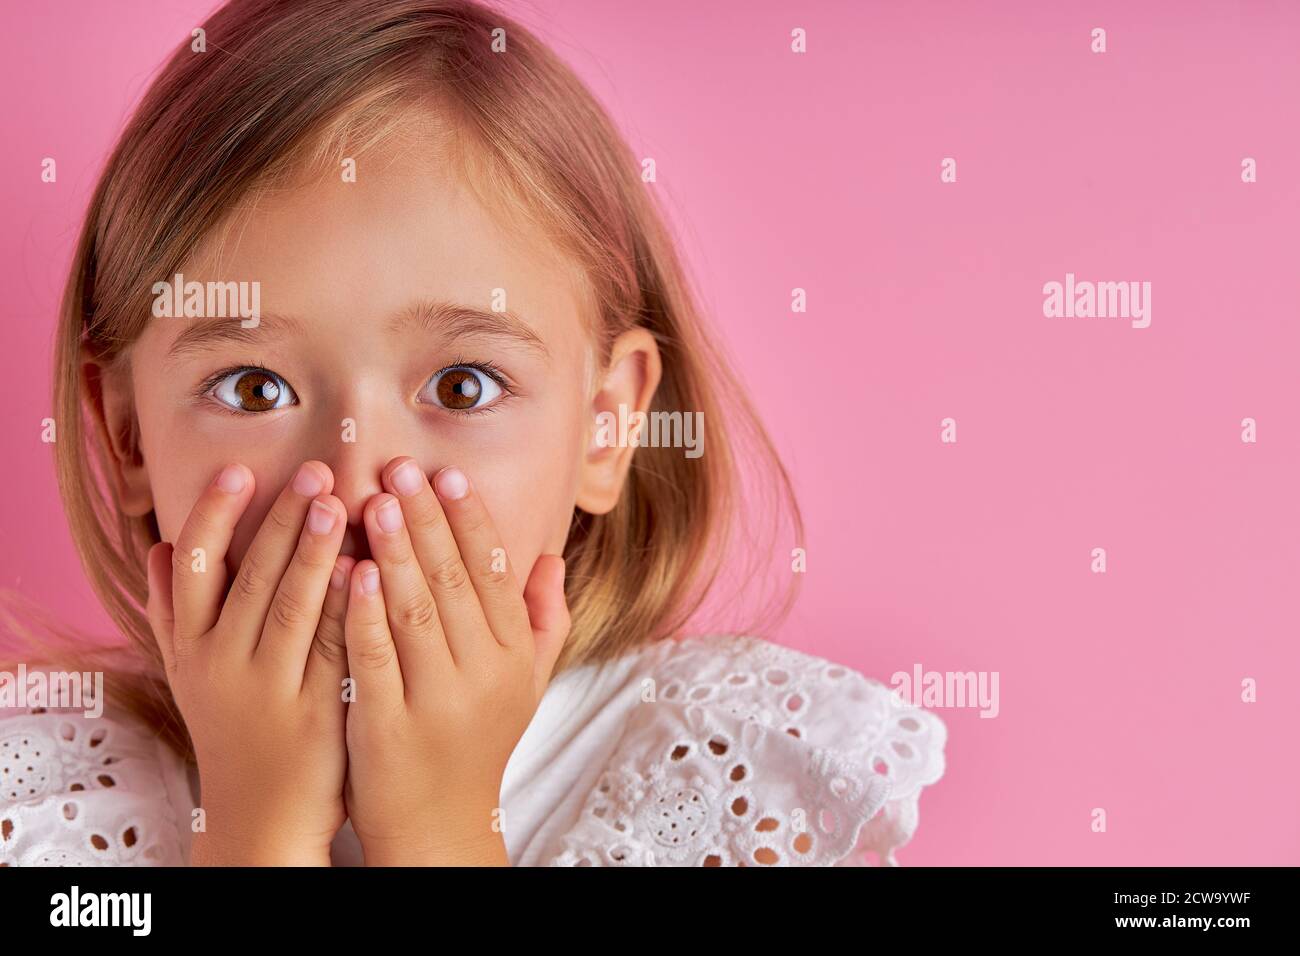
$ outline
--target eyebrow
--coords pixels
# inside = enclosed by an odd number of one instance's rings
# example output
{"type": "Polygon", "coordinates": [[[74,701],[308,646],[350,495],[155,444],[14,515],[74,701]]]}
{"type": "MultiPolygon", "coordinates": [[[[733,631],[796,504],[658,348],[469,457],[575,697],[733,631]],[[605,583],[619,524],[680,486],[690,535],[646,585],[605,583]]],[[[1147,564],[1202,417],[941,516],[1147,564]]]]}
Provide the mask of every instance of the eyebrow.
{"type": "MultiPolygon", "coordinates": [[[[420,299],[394,315],[388,323],[388,330],[397,334],[416,326],[450,341],[468,337],[494,338],[532,350],[544,357],[550,356],[545,343],[525,321],[511,311],[494,312],[435,299],[420,299]]],[[[168,348],[167,359],[174,359],[187,354],[204,351],[219,344],[259,345],[292,334],[303,335],[306,329],[304,322],[294,316],[264,312],[258,318],[258,326],[245,328],[238,317],[193,319],[168,348]]]]}
{"type": "MultiPolygon", "coordinates": [[[[230,343],[249,345],[263,344],[270,338],[277,338],[289,333],[302,333],[302,324],[291,317],[262,313],[258,318],[258,326],[244,328],[239,317],[215,317],[191,320],[170,346],[167,353],[167,359],[174,359],[190,353],[203,351],[217,344],[230,343]]],[[[159,321],[178,321],[175,319],[162,319],[159,321]]]]}
{"type": "Polygon", "coordinates": [[[467,337],[483,337],[496,338],[537,352],[544,357],[550,355],[543,341],[525,321],[511,311],[487,311],[459,304],[435,300],[421,299],[390,320],[389,330],[395,333],[404,331],[414,325],[451,340],[467,337]]]}

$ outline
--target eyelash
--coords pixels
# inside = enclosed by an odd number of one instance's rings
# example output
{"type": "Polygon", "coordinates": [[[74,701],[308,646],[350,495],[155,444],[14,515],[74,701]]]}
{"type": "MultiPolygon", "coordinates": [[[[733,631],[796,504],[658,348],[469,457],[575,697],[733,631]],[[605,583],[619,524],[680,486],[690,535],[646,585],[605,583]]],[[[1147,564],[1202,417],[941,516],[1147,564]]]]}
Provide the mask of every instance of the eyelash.
{"type": "MultiPolygon", "coordinates": [[[[502,396],[493,405],[472,409],[439,409],[454,415],[471,416],[496,411],[499,406],[516,395],[516,389],[502,368],[490,361],[463,361],[458,359],[431,374],[426,383],[453,369],[462,368],[478,371],[490,377],[502,389],[502,396]]],[[[251,363],[224,368],[203,381],[196,390],[196,398],[202,400],[210,397],[211,390],[229,376],[246,372],[261,372],[269,376],[282,377],[271,369],[258,363],[251,363]]],[[[221,401],[214,400],[210,403],[218,410],[237,417],[246,417],[266,414],[264,412],[251,412],[233,408],[221,401]]]]}

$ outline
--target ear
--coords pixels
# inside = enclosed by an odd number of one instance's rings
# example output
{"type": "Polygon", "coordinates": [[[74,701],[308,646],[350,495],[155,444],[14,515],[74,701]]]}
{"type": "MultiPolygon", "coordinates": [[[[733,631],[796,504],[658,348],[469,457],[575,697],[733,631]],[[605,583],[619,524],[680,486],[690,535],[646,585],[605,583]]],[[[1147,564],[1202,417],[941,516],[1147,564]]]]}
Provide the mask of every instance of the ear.
{"type": "Polygon", "coordinates": [[[621,334],[613,343],[607,370],[600,388],[592,401],[592,418],[588,430],[588,443],[580,478],[576,506],[591,514],[605,514],[612,510],[619,499],[635,449],[631,440],[623,441],[619,433],[619,421],[632,421],[633,412],[647,413],[662,374],[661,358],[654,336],[645,328],[635,328],[621,334]],[[601,439],[615,438],[612,445],[602,446],[601,439]]]}
{"type": "Polygon", "coordinates": [[[139,427],[135,412],[130,366],[125,356],[107,364],[84,350],[80,367],[82,393],[92,418],[98,442],[104,451],[108,474],[120,508],[127,516],[140,517],[153,510],[152,494],[139,439],[139,427]]]}

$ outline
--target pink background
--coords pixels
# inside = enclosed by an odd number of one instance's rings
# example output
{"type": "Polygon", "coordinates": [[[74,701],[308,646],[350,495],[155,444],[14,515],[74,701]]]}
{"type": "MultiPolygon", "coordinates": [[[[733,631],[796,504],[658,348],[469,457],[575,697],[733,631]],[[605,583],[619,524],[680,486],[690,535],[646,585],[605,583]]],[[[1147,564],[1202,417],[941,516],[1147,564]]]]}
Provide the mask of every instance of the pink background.
{"type": "MultiPolygon", "coordinates": [[[[1300,211],[1300,7],[1292,3],[821,3],[567,2],[506,6],[557,46],[612,110],[639,155],[650,155],[706,300],[795,477],[809,526],[805,592],[780,640],[887,680],[898,669],[999,671],[1001,715],[946,708],[948,774],[922,798],[920,831],[899,857],[906,864],[1300,864],[1296,756],[1300,458],[1296,225],[1300,211]],[[1153,325],[1134,330],[1125,319],[1045,319],[1041,285],[1070,271],[1081,279],[1151,281],[1153,325]],[[1109,53],[1090,53],[1090,30],[1107,28],[1109,53]],[[940,159],[957,158],[958,183],[940,183],[940,159]],[[808,30],[808,54],[788,51],[794,26],[808,30]],[[1092,548],[1107,548],[1109,573],[1090,573],[1092,548]],[[941,419],[958,420],[958,444],[939,442],[941,419]],[[790,314],[793,287],[808,289],[808,313],[790,314]],[[1239,181],[1244,156],[1258,160],[1259,183],[1239,181]],[[1240,442],[1240,420],[1258,420],[1258,444],[1240,442]],[[1090,832],[1091,808],[1107,809],[1109,832],[1090,832]],[[1258,703],[1240,702],[1242,678],[1258,680],[1258,703]]],[[[6,91],[6,147],[1,151],[5,493],[0,499],[0,579],[85,625],[105,626],[74,559],[39,422],[49,414],[49,359],[56,306],[79,217],[112,142],[156,66],[214,5],[205,2],[54,2],[8,7],[0,37],[0,87],[6,91]],[[39,182],[42,157],[58,159],[58,184],[39,182]]]]}

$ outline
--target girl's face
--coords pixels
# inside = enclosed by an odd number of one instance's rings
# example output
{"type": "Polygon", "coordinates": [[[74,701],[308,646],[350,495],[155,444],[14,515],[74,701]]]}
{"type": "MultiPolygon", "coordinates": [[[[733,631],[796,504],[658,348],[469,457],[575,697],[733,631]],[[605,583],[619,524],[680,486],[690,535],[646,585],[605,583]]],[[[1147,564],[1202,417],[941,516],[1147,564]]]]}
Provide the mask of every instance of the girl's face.
{"type": "Polygon", "coordinates": [[[641,329],[620,338],[607,368],[600,367],[587,327],[590,307],[582,275],[533,233],[500,223],[438,157],[437,143],[423,134],[406,136],[357,160],[355,182],[336,175],[265,194],[222,236],[211,239],[182,270],[183,282],[258,282],[261,312],[256,327],[242,328],[240,317],[155,317],[129,354],[129,374],[106,373],[100,412],[113,435],[135,414],[139,446],[115,453],[120,495],[129,514],[155,513],[163,540],[174,542],[201,490],[227,463],[242,462],[256,475],[256,494],[233,540],[229,559],[237,566],[272,502],[304,460],[320,460],[334,472],[333,493],[347,506],[349,526],[342,552],[366,556],[363,504],[381,488],[380,471],[395,456],[410,455],[430,474],[449,464],[462,468],[476,486],[494,518],[522,585],[540,553],[562,553],[574,505],[597,514],[614,506],[631,450],[590,448],[598,411],[647,407],[660,373],[653,339],[641,329]]]}

